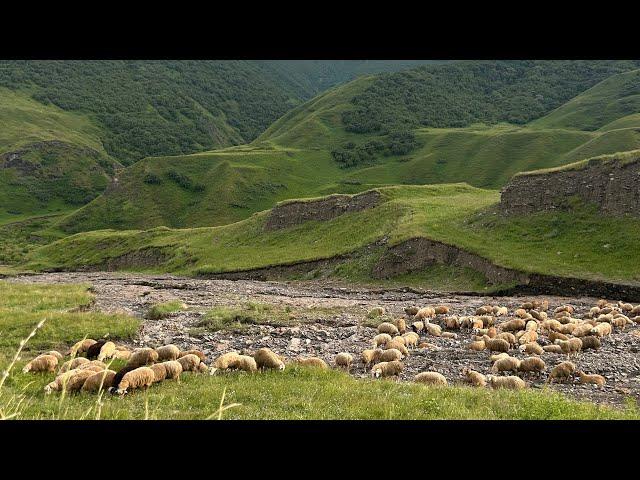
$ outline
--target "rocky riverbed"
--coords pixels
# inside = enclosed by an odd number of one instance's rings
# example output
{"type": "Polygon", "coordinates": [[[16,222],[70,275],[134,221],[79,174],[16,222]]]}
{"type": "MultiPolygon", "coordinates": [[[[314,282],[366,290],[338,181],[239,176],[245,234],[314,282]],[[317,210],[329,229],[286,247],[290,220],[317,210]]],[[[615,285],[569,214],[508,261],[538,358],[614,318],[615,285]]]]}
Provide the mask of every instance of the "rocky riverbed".
{"type": "MultiPolygon", "coordinates": [[[[404,307],[442,304],[450,306],[452,315],[472,315],[479,306],[489,304],[506,305],[511,313],[525,301],[543,297],[484,297],[404,290],[385,290],[343,286],[321,282],[267,282],[243,280],[213,280],[182,278],[170,276],[115,273],[55,273],[15,277],[8,281],[30,283],[91,283],[96,295],[95,309],[106,312],[125,312],[143,319],[139,335],[134,341],[135,346],[157,346],[171,342],[183,349],[200,348],[211,358],[228,351],[235,350],[252,353],[255,349],[266,346],[290,359],[299,356],[319,356],[333,366],[333,356],[342,351],[353,353],[356,362],[350,373],[357,377],[370,376],[359,359],[361,350],[371,347],[371,340],[377,332],[367,314],[373,307],[383,306],[391,317],[406,317],[404,307]],[[220,307],[241,308],[249,303],[267,304],[286,314],[286,322],[250,324],[234,331],[213,331],[199,325],[209,310],[220,307]],[[158,320],[145,319],[146,313],[154,304],[178,299],[186,305],[186,309],[158,320]]],[[[602,348],[597,351],[587,350],[574,361],[581,370],[606,376],[607,383],[603,389],[575,383],[554,384],[549,387],[576,398],[607,404],[622,405],[631,399],[637,402],[640,397],[640,325],[634,325],[604,338],[602,348]]],[[[409,381],[420,371],[432,370],[442,373],[450,383],[462,383],[461,369],[468,366],[485,374],[490,373],[489,352],[473,352],[464,348],[472,339],[472,333],[462,330],[455,339],[422,335],[421,339],[437,345],[439,350],[414,350],[404,361],[406,368],[399,379],[409,381]]],[[[557,306],[569,303],[576,308],[576,314],[585,313],[598,299],[544,296],[550,303],[550,311],[557,306]]],[[[565,355],[546,353],[542,356],[548,369],[566,359],[565,355]]],[[[546,379],[545,374],[540,377],[527,377],[532,388],[542,388],[546,379]]],[[[525,357],[518,350],[511,350],[511,356],[525,357]]]]}

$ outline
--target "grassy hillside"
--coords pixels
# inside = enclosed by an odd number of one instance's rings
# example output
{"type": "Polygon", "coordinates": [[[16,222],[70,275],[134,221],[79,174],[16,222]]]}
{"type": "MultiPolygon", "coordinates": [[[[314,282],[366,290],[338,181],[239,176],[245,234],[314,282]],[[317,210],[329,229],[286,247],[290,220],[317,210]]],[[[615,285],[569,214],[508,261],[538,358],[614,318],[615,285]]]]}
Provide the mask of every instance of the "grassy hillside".
{"type": "MultiPolygon", "coordinates": [[[[410,238],[422,236],[462,247],[487,258],[500,265],[525,271],[597,279],[640,282],[640,265],[627,259],[640,257],[640,221],[636,219],[601,217],[585,206],[573,212],[504,218],[490,209],[499,199],[498,192],[478,189],[462,184],[451,185],[390,187],[379,189],[386,201],[372,209],[346,214],[326,222],[310,221],[287,229],[265,232],[263,227],[269,212],[257,213],[248,219],[229,225],[211,228],[181,229],[158,228],[144,231],[96,231],[73,235],[33,251],[26,267],[36,269],[64,268],[75,269],[93,265],[103,267],[109,262],[124,269],[173,272],[183,274],[201,274],[235,271],[288,263],[326,258],[354,251],[383,238],[393,245],[410,238]]],[[[369,262],[376,258],[364,258],[364,265],[348,265],[337,268],[333,276],[361,280],[370,279],[369,262]]],[[[437,272],[415,280],[422,285],[440,282],[437,272]]],[[[484,289],[468,273],[463,281],[475,283],[474,289],[484,289]]]]}
{"type": "Polygon", "coordinates": [[[0,180],[0,224],[8,221],[19,220],[30,215],[69,211],[92,200],[102,192],[116,171],[121,165],[106,153],[99,139],[101,132],[86,116],[66,112],[52,105],[44,106],[24,94],[0,88],[0,180]]]}
{"type": "Polygon", "coordinates": [[[606,79],[572,99],[549,114],[533,122],[532,125],[547,128],[573,128],[581,130],[600,130],[608,131],[616,129],[640,127],[637,116],[640,111],[640,70],[633,71],[614,75],[606,79]]]}

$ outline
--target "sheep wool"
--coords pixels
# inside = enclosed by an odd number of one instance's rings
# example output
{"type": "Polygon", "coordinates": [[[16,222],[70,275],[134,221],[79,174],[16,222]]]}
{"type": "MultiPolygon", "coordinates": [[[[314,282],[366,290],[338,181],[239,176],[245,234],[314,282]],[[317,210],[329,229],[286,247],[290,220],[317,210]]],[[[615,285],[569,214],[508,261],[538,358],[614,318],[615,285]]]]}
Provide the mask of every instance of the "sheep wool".
{"type": "Polygon", "coordinates": [[[500,354],[495,354],[490,356],[490,360],[493,364],[494,363],[499,360],[504,358],[508,358],[511,356],[507,353],[498,353],[500,354]]]}
{"type": "Polygon", "coordinates": [[[553,383],[553,380],[559,379],[564,380],[570,377],[576,370],[576,366],[574,363],[567,361],[560,363],[551,370],[548,378],[546,383],[553,383]]]}
{"type": "Polygon", "coordinates": [[[199,372],[199,366],[201,362],[200,358],[194,354],[188,354],[184,356],[177,359],[177,360],[181,365],[184,372],[188,371],[199,372]]]}
{"type": "Polygon", "coordinates": [[[589,335],[589,336],[582,337],[582,350],[590,349],[597,350],[601,347],[601,343],[600,338],[596,337],[598,336],[593,336],[589,335]]]}
{"type": "Polygon", "coordinates": [[[82,386],[81,391],[95,393],[101,390],[107,390],[113,386],[113,381],[115,377],[116,372],[112,370],[105,370],[93,373],[92,375],[87,378],[82,386]]]}
{"type": "Polygon", "coordinates": [[[176,345],[170,344],[155,348],[158,355],[158,361],[162,362],[166,361],[170,361],[177,360],[181,353],[179,348],[176,345]]]}
{"type": "Polygon", "coordinates": [[[467,382],[473,386],[478,387],[486,387],[487,383],[485,375],[471,369],[465,367],[462,371],[463,376],[465,376],[467,382]]]}
{"type": "Polygon", "coordinates": [[[548,338],[550,342],[554,342],[557,340],[567,341],[568,337],[564,334],[560,333],[556,331],[553,331],[549,333],[548,338]]]}
{"type": "Polygon", "coordinates": [[[264,347],[256,351],[253,357],[259,369],[273,369],[284,370],[285,366],[284,362],[273,352],[268,348],[264,347]]]}
{"type": "Polygon", "coordinates": [[[521,362],[519,359],[512,357],[506,357],[508,358],[503,358],[496,361],[493,365],[491,369],[492,372],[512,371],[517,372],[520,367],[521,362]]]}
{"type": "Polygon", "coordinates": [[[545,370],[546,366],[545,362],[539,357],[528,357],[521,360],[518,370],[524,372],[541,372],[545,370]]]}
{"type": "Polygon", "coordinates": [[[23,369],[23,373],[32,372],[48,372],[53,373],[58,365],[58,358],[52,355],[40,355],[27,363],[23,369]]]}
{"type": "Polygon", "coordinates": [[[383,333],[376,335],[373,339],[373,344],[374,348],[378,348],[377,347],[382,345],[383,346],[385,345],[392,340],[392,338],[389,334],[385,333],[383,333]]]}
{"type": "Polygon", "coordinates": [[[183,371],[181,363],[175,360],[167,361],[160,364],[164,366],[166,374],[166,379],[178,379],[183,371]]]}
{"type": "Polygon", "coordinates": [[[158,359],[158,353],[153,349],[146,347],[134,350],[127,363],[128,366],[139,367],[155,363],[158,359]]]}
{"type": "Polygon", "coordinates": [[[375,362],[378,362],[383,351],[383,350],[375,348],[377,349],[366,349],[362,352],[361,357],[362,362],[367,366],[368,366],[375,362]]]}
{"type": "Polygon", "coordinates": [[[166,375],[167,375],[166,369],[163,363],[158,363],[156,364],[150,365],[149,367],[154,373],[154,378],[153,382],[155,383],[160,382],[166,379],[166,375]]]}
{"type": "Polygon", "coordinates": [[[441,335],[442,338],[452,339],[456,339],[458,336],[458,334],[453,332],[443,332],[441,335]]]}
{"type": "Polygon", "coordinates": [[[560,346],[562,350],[562,352],[568,355],[572,354],[576,354],[581,351],[582,347],[582,342],[580,338],[571,338],[566,341],[560,340],[556,340],[554,343],[560,346]]]}
{"type": "Polygon", "coordinates": [[[591,329],[589,333],[596,336],[603,337],[611,334],[612,330],[611,325],[608,323],[600,323],[591,329]]]}
{"type": "Polygon", "coordinates": [[[603,387],[606,382],[606,380],[603,376],[595,374],[586,374],[581,370],[577,372],[579,376],[579,382],[582,384],[594,384],[598,386],[603,387]]]}
{"type": "Polygon", "coordinates": [[[536,342],[538,339],[538,335],[536,331],[534,330],[526,330],[523,334],[518,337],[518,341],[520,345],[522,345],[528,343],[536,342]]]}
{"type": "Polygon", "coordinates": [[[237,351],[231,351],[233,352],[228,352],[222,355],[215,360],[212,365],[212,371],[214,372],[219,369],[220,370],[225,370],[232,367],[230,366],[238,359],[239,355],[237,351]]]}
{"type": "Polygon", "coordinates": [[[77,357],[62,364],[62,365],[59,370],[59,373],[62,373],[75,369],[83,364],[87,364],[91,362],[87,358],[83,357],[77,357]]]}
{"type": "Polygon", "coordinates": [[[414,319],[417,320],[427,320],[427,319],[435,317],[435,310],[432,306],[428,306],[420,309],[418,311],[415,315],[414,319]]]}
{"type": "Polygon", "coordinates": [[[426,332],[430,335],[439,337],[442,333],[442,328],[438,325],[429,323],[425,325],[426,332]]]}
{"type": "Polygon", "coordinates": [[[404,369],[404,364],[399,361],[393,361],[391,362],[382,362],[375,365],[372,369],[372,376],[375,378],[394,376],[399,375],[404,369]]]}
{"type": "Polygon", "coordinates": [[[378,325],[377,329],[379,333],[385,333],[391,335],[397,335],[399,332],[398,328],[392,323],[388,322],[382,322],[382,323],[378,325]]]}
{"type": "Polygon", "coordinates": [[[407,329],[406,322],[404,318],[398,318],[393,321],[393,323],[396,327],[397,328],[399,333],[402,334],[406,333],[407,329]]]}
{"type": "Polygon", "coordinates": [[[59,361],[63,359],[64,358],[62,354],[59,352],[55,350],[52,350],[45,353],[47,355],[51,355],[56,357],[59,361]]]}
{"type": "Polygon", "coordinates": [[[493,306],[490,306],[486,305],[488,306],[482,306],[476,309],[475,314],[477,316],[485,315],[494,313],[493,312],[493,306]]]}
{"type": "Polygon", "coordinates": [[[493,338],[497,339],[501,339],[506,341],[511,345],[515,345],[518,343],[516,337],[512,333],[508,332],[503,332],[498,334],[493,338]]]}
{"type": "Polygon", "coordinates": [[[414,321],[411,326],[412,330],[416,333],[419,333],[423,331],[424,329],[424,322],[420,321],[414,321]]]}
{"type": "Polygon", "coordinates": [[[527,385],[522,379],[516,376],[498,376],[488,375],[487,380],[492,389],[500,389],[500,388],[517,390],[521,389],[525,389],[527,385]]]}
{"type": "Polygon", "coordinates": [[[191,354],[198,356],[201,362],[207,361],[206,360],[206,355],[201,351],[197,349],[189,349],[191,350],[181,351],[178,358],[191,354]]]}
{"type": "Polygon", "coordinates": [[[56,378],[56,380],[45,387],[45,393],[49,393],[53,390],[59,390],[66,389],[67,392],[79,391],[82,387],[87,378],[97,373],[87,369],[81,370],[74,369],[56,378]],[[59,383],[55,383],[60,379],[59,383]]]}
{"type": "MultiPolygon", "coordinates": [[[[572,335],[576,337],[583,337],[590,334],[595,327],[593,327],[589,324],[585,323],[586,324],[579,325],[573,330],[572,335]]],[[[609,328],[610,330],[610,326],[609,324],[609,328]]]]}
{"type": "Polygon", "coordinates": [[[453,330],[459,330],[462,326],[462,322],[459,317],[455,316],[449,316],[444,318],[444,325],[446,329],[453,330]]]}
{"type": "Polygon", "coordinates": [[[379,360],[382,362],[388,362],[396,360],[400,360],[403,358],[403,354],[397,349],[393,348],[388,350],[384,350],[380,356],[379,360]]]}
{"type": "Polygon", "coordinates": [[[131,351],[127,349],[116,347],[116,351],[114,353],[113,358],[128,361],[132,355],[132,351],[131,351]]]}
{"type": "Polygon", "coordinates": [[[414,332],[408,332],[403,335],[403,336],[405,340],[405,346],[415,348],[419,342],[420,338],[419,335],[414,332]]]}
{"type": "Polygon", "coordinates": [[[468,344],[467,344],[466,348],[475,351],[481,351],[485,349],[485,342],[482,340],[478,340],[480,341],[475,341],[468,344]]]}
{"type": "Polygon", "coordinates": [[[490,351],[506,352],[510,349],[510,344],[505,340],[497,338],[491,338],[487,335],[483,335],[483,340],[486,348],[490,351]]]}
{"type": "Polygon", "coordinates": [[[446,378],[441,374],[437,372],[430,371],[428,372],[424,372],[418,373],[414,378],[414,382],[420,383],[431,386],[447,386],[448,384],[446,378]]]}
{"type": "Polygon", "coordinates": [[[500,329],[504,332],[510,332],[522,330],[525,328],[526,324],[525,320],[521,318],[516,318],[511,320],[504,322],[499,325],[500,329]]]}
{"type": "Polygon", "coordinates": [[[139,367],[126,373],[118,385],[116,393],[122,395],[126,393],[130,390],[141,388],[146,389],[154,383],[155,375],[153,370],[148,367],[139,367]]]}
{"type": "MultiPolygon", "coordinates": [[[[250,373],[255,373],[258,369],[257,363],[253,357],[246,355],[239,355],[231,364],[231,368],[244,371],[250,373]]],[[[202,362],[201,365],[205,365],[202,362]]],[[[304,359],[307,360],[312,360],[310,359],[304,359]]],[[[313,366],[318,366],[317,364],[313,366]]],[[[319,360],[323,361],[320,359],[316,359],[319,360]]]]}
{"type": "Polygon", "coordinates": [[[562,350],[561,346],[554,344],[550,344],[552,345],[547,345],[543,346],[543,350],[548,353],[555,353],[559,354],[563,353],[562,350]]]}
{"type": "Polygon", "coordinates": [[[437,351],[441,350],[441,348],[434,344],[427,342],[421,342],[418,346],[419,349],[427,349],[437,351]]]}
{"type": "Polygon", "coordinates": [[[341,352],[336,355],[335,360],[335,364],[337,367],[341,367],[346,368],[348,371],[353,361],[353,356],[350,354],[345,352],[341,352]]]}
{"type": "Polygon", "coordinates": [[[520,344],[519,350],[524,353],[528,354],[541,355],[544,353],[544,350],[542,346],[541,346],[536,342],[531,342],[521,345],[520,344]]]}
{"type": "Polygon", "coordinates": [[[316,357],[309,357],[307,358],[300,358],[295,362],[299,364],[305,366],[319,368],[325,370],[329,368],[328,364],[320,358],[316,357]]]}
{"type": "Polygon", "coordinates": [[[402,341],[401,341],[397,339],[393,339],[392,341],[388,342],[385,346],[384,350],[396,349],[400,351],[403,355],[408,356],[409,352],[407,348],[402,341]]]}
{"type": "Polygon", "coordinates": [[[139,367],[131,366],[126,366],[126,365],[120,369],[116,374],[113,380],[112,384],[112,388],[109,389],[110,392],[115,393],[116,393],[116,389],[118,385],[123,378],[125,374],[136,369],[139,367]]]}
{"type": "Polygon", "coordinates": [[[408,306],[410,307],[405,307],[404,310],[405,313],[410,316],[415,316],[419,310],[419,308],[415,306],[408,306]]]}
{"type": "Polygon", "coordinates": [[[448,314],[450,310],[450,307],[445,305],[439,305],[433,308],[436,315],[448,314]]]}
{"type": "Polygon", "coordinates": [[[70,355],[74,356],[82,354],[86,352],[88,348],[97,342],[93,339],[88,338],[78,342],[71,347],[64,355],[70,355]]]}
{"type": "Polygon", "coordinates": [[[101,348],[97,357],[97,360],[102,361],[110,359],[113,357],[116,351],[116,346],[113,342],[109,341],[104,344],[101,348]]]}
{"type": "Polygon", "coordinates": [[[89,360],[97,359],[103,346],[107,343],[107,340],[102,339],[93,344],[87,349],[86,356],[89,360]]]}

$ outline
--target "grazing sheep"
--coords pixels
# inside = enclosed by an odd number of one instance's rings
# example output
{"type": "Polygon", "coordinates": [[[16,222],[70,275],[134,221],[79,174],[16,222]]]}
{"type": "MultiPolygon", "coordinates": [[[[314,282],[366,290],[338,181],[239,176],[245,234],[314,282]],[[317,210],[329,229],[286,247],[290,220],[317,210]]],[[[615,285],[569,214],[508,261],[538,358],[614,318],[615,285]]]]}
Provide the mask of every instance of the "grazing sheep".
{"type": "Polygon", "coordinates": [[[401,343],[401,344],[406,346],[406,339],[402,336],[396,336],[392,338],[392,342],[397,342],[401,343]]]}
{"type": "Polygon", "coordinates": [[[478,307],[475,312],[475,316],[480,316],[490,314],[494,313],[493,312],[493,306],[486,305],[484,306],[478,307]]]}
{"type": "Polygon", "coordinates": [[[603,299],[599,299],[601,300],[598,300],[596,305],[600,308],[604,308],[608,306],[608,301],[603,299]]]}
{"type": "Polygon", "coordinates": [[[573,330],[572,335],[576,337],[583,337],[590,334],[592,329],[595,328],[588,324],[583,324],[579,325],[573,330]]]}
{"type": "Polygon", "coordinates": [[[453,330],[458,330],[462,327],[462,323],[459,317],[455,316],[444,317],[444,325],[446,329],[453,330]]]}
{"type": "Polygon", "coordinates": [[[640,324],[640,316],[636,316],[632,318],[632,321],[637,324],[640,324]]]}
{"type": "Polygon", "coordinates": [[[508,308],[503,306],[501,307],[494,307],[493,314],[496,316],[504,316],[508,315],[508,308]]]}
{"type": "Polygon", "coordinates": [[[377,328],[378,332],[381,333],[385,333],[391,335],[397,335],[399,332],[398,328],[393,324],[389,322],[384,322],[380,324],[379,324],[377,328]]]}
{"type": "Polygon", "coordinates": [[[113,380],[112,384],[112,388],[109,388],[109,392],[116,394],[116,389],[118,385],[123,378],[125,374],[129,372],[134,370],[139,367],[128,365],[126,365],[120,369],[116,374],[113,380]]]}
{"type": "Polygon", "coordinates": [[[544,312],[539,312],[536,310],[531,310],[529,313],[534,319],[539,321],[543,321],[547,319],[547,314],[544,312]]]}
{"type": "Polygon", "coordinates": [[[442,338],[455,339],[459,336],[455,333],[451,332],[443,332],[441,336],[442,338]]]}
{"type": "Polygon", "coordinates": [[[516,318],[511,320],[504,322],[498,325],[499,329],[504,332],[510,332],[522,330],[525,328],[526,324],[525,320],[520,318],[516,318]]]}
{"type": "Polygon", "coordinates": [[[378,306],[373,308],[368,312],[368,316],[372,317],[375,316],[381,316],[385,314],[385,308],[383,307],[378,306]]]}
{"type": "Polygon", "coordinates": [[[429,323],[425,325],[425,329],[428,334],[434,336],[441,336],[442,332],[442,328],[438,325],[429,323]]]}
{"type": "Polygon", "coordinates": [[[96,369],[96,371],[101,370],[105,370],[108,366],[103,362],[99,360],[90,360],[92,361],[85,362],[76,368],[79,369],[87,369],[89,368],[96,369]]]}
{"type": "Polygon", "coordinates": [[[567,341],[569,337],[568,337],[564,334],[554,331],[552,331],[548,336],[548,340],[551,342],[555,343],[556,340],[567,341]]]}
{"type": "Polygon", "coordinates": [[[462,371],[463,376],[465,376],[467,382],[473,386],[478,387],[485,387],[487,383],[486,378],[483,374],[465,367],[462,371]]]}
{"type": "Polygon", "coordinates": [[[436,351],[439,351],[441,348],[434,344],[427,342],[421,342],[418,346],[419,349],[428,349],[436,351]]]}
{"type": "Polygon", "coordinates": [[[123,347],[116,347],[113,358],[128,361],[132,355],[132,351],[123,347]]]}
{"type": "Polygon", "coordinates": [[[513,313],[518,317],[525,319],[528,315],[527,311],[525,309],[519,308],[521,309],[518,309],[513,313]]]}
{"type": "Polygon", "coordinates": [[[190,354],[180,357],[176,360],[180,363],[184,372],[188,371],[199,372],[199,366],[201,362],[200,358],[194,354],[190,354]]]}
{"type": "Polygon", "coordinates": [[[144,347],[145,348],[136,349],[131,355],[127,363],[127,366],[139,367],[144,366],[155,363],[158,359],[158,354],[155,350],[150,348],[144,347]]]}
{"type": "Polygon", "coordinates": [[[546,383],[553,383],[553,380],[557,379],[562,380],[568,379],[576,370],[576,366],[573,362],[565,361],[556,366],[551,370],[546,383]]]}
{"type": "Polygon", "coordinates": [[[631,311],[630,313],[636,315],[636,314],[640,314],[640,305],[636,305],[631,311]]]}
{"type": "Polygon", "coordinates": [[[517,390],[521,389],[525,389],[528,385],[522,379],[516,376],[498,376],[488,375],[487,380],[492,389],[498,389],[500,388],[517,390]]]}
{"type": "Polygon", "coordinates": [[[86,357],[91,360],[96,359],[99,355],[102,348],[107,342],[107,340],[103,339],[102,339],[94,343],[87,349],[86,353],[86,357]]]}
{"type": "Polygon", "coordinates": [[[115,377],[116,372],[112,370],[102,370],[104,371],[96,372],[87,378],[82,386],[81,391],[94,393],[103,390],[107,390],[113,386],[113,381],[115,377]]]}
{"type": "Polygon", "coordinates": [[[543,350],[548,353],[554,353],[561,354],[563,353],[562,349],[559,345],[553,344],[549,345],[547,345],[543,346],[543,350]]]}
{"type": "Polygon", "coordinates": [[[87,364],[91,362],[87,358],[83,357],[78,357],[71,360],[65,361],[60,368],[58,373],[63,373],[75,369],[83,364],[87,364]]]}
{"type": "Polygon", "coordinates": [[[593,336],[589,335],[581,338],[582,344],[582,350],[590,349],[597,350],[601,347],[601,343],[600,338],[596,337],[598,336],[593,336]]]}
{"type": "Polygon", "coordinates": [[[149,366],[150,369],[153,370],[154,374],[154,378],[153,382],[155,383],[160,382],[166,379],[166,375],[167,375],[166,369],[163,363],[158,363],[149,366]]]}
{"type": "Polygon", "coordinates": [[[531,342],[521,345],[520,344],[519,350],[524,353],[528,354],[541,355],[544,353],[544,350],[542,346],[541,346],[536,342],[531,342]]]}
{"type": "Polygon", "coordinates": [[[93,375],[95,372],[88,370],[82,370],[74,369],[57,376],[55,380],[44,387],[45,394],[49,394],[53,391],[59,391],[64,389],[69,392],[75,391],[79,391],[82,387],[86,379],[93,375]]]}
{"type": "Polygon", "coordinates": [[[545,362],[539,357],[533,356],[532,357],[528,357],[521,360],[518,370],[524,372],[534,372],[539,373],[545,370],[546,366],[545,362]]]}
{"type": "Polygon", "coordinates": [[[505,358],[510,358],[510,355],[507,353],[503,353],[505,352],[497,354],[490,355],[490,360],[493,364],[494,363],[499,360],[505,358]]]}
{"type": "Polygon", "coordinates": [[[155,375],[153,370],[148,367],[139,367],[126,373],[120,382],[117,386],[116,394],[123,395],[130,390],[141,388],[146,389],[154,383],[155,375]]]}
{"type": "Polygon", "coordinates": [[[620,314],[616,314],[611,322],[612,327],[622,328],[622,330],[624,330],[627,324],[631,324],[632,322],[627,316],[620,314]]]}
{"type": "Polygon", "coordinates": [[[516,335],[516,339],[517,338],[520,345],[522,345],[528,343],[536,342],[538,339],[538,335],[536,331],[532,330],[527,330],[522,333],[523,334],[516,335]]]}
{"type": "Polygon", "coordinates": [[[634,308],[635,307],[631,304],[620,301],[619,304],[620,309],[623,311],[627,312],[631,312],[634,308]]]}
{"type": "Polygon", "coordinates": [[[495,326],[494,326],[487,328],[487,333],[486,333],[490,338],[494,338],[498,335],[497,330],[495,326]]]}
{"type": "Polygon", "coordinates": [[[521,305],[521,309],[527,310],[527,311],[532,309],[534,308],[534,304],[531,302],[525,302],[521,305]]]}
{"type": "Polygon", "coordinates": [[[498,334],[493,338],[497,339],[501,339],[506,341],[511,345],[515,345],[518,343],[516,337],[512,333],[508,332],[503,332],[498,334]]]}
{"type": "Polygon", "coordinates": [[[27,363],[23,369],[23,373],[32,372],[47,372],[54,373],[58,364],[58,358],[52,355],[40,355],[27,363]]]}
{"type": "Polygon", "coordinates": [[[181,351],[178,357],[178,358],[183,357],[187,355],[192,354],[197,355],[201,362],[204,362],[206,359],[206,355],[201,351],[197,349],[192,349],[185,351],[181,351]]]}
{"type": "Polygon", "coordinates": [[[423,320],[435,317],[435,309],[430,306],[420,308],[414,317],[414,320],[423,320]]]}
{"type": "MultiPolygon", "coordinates": [[[[254,373],[258,371],[258,366],[254,358],[250,356],[246,355],[238,355],[236,359],[232,361],[230,368],[250,373],[254,373]]],[[[323,369],[329,368],[323,360],[314,357],[315,358],[300,359],[302,360],[297,361],[303,365],[325,368],[323,369]],[[318,360],[322,363],[317,362],[318,360]]],[[[204,363],[199,364],[204,366],[204,363]]]]}
{"type": "Polygon", "coordinates": [[[45,355],[50,355],[55,356],[58,360],[59,361],[63,359],[64,358],[62,354],[59,352],[55,350],[53,350],[46,352],[45,355]]]}
{"type": "Polygon", "coordinates": [[[373,347],[376,348],[379,346],[383,346],[385,345],[392,340],[392,338],[389,334],[385,333],[384,333],[376,335],[373,339],[373,347]]]}
{"type": "Polygon", "coordinates": [[[421,383],[426,385],[435,386],[447,386],[448,383],[445,377],[441,374],[437,372],[430,371],[428,372],[422,372],[415,375],[414,380],[417,383],[421,383]]]}
{"type": "Polygon", "coordinates": [[[383,351],[383,350],[375,348],[377,349],[366,349],[362,352],[361,357],[362,361],[365,365],[367,367],[373,363],[378,362],[383,351]]]}
{"type": "Polygon", "coordinates": [[[415,321],[417,322],[413,322],[411,326],[412,330],[416,333],[419,333],[423,331],[424,329],[424,322],[420,321],[415,321]]]}
{"type": "Polygon", "coordinates": [[[402,335],[405,340],[405,345],[407,348],[411,347],[415,348],[418,344],[420,339],[419,335],[413,332],[409,332],[402,335]]]}
{"type": "Polygon", "coordinates": [[[510,344],[506,340],[495,338],[491,338],[487,335],[483,335],[483,339],[485,346],[485,348],[491,352],[495,351],[500,352],[506,352],[510,349],[510,344]]]}
{"type": "Polygon", "coordinates": [[[404,318],[399,318],[395,320],[394,319],[393,323],[396,327],[399,333],[403,334],[407,331],[406,322],[404,318]]]}
{"type": "Polygon", "coordinates": [[[401,360],[403,358],[403,354],[397,349],[393,348],[388,350],[384,350],[380,356],[379,360],[382,362],[388,362],[397,360],[401,360]]]}
{"type": "Polygon", "coordinates": [[[165,361],[170,361],[177,360],[181,353],[179,348],[176,345],[168,344],[155,349],[158,354],[158,361],[162,362],[165,361]]]}
{"type": "Polygon", "coordinates": [[[521,361],[514,357],[509,357],[505,358],[502,358],[496,361],[493,365],[491,369],[492,372],[496,372],[509,371],[517,372],[520,366],[521,361]]]}
{"type": "Polygon", "coordinates": [[[466,345],[466,348],[475,351],[481,351],[485,349],[485,344],[484,340],[478,340],[480,341],[475,341],[470,343],[466,345]]]}
{"type": "Polygon", "coordinates": [[[590,329],[590,333],[597,336],[602,337],[612,334],[611,333],[612,329],[610,324],[606,323],[601,323],[590,329]]]}
{"type": "Polygon", "coordinates": [[[64,355],[70,355],[75,356],[80,355],[86,352],[93,344],[97,343],[95,340],[88,338],[78,342],[71,347],[64,355]]]}
{"type": "Polygon", "coordinates": [[[377,364],[373,366],[372,371],[372,376],[375,378],[394,376],[399,375],[404,369],[404,364],[399,361],[394,361],[390,362],[382,362],[377,364]]]}
{"type": "Polygon", "coordinates": [[[582,349],[582,340],[579,338],[571,338],[566,341],[561,340],[557,340],[553,343],[560,346],[563,352],[568,356],[572,354],[577,355],[582,349]]]}
{"type": "Polygon", "coordinates": [[[448,306],[443,305],[439,305],[434,308],[435,314],[440,315],[444,314],[448,314],[450,310],[450,307],[448,306]]]}
{"type": "Polygon", "coordinates": [[[563,324],[559,332],[560,333],[565,334],[563,335],[573,334],[574,330],[578,327],[578,323],[566,323],[568,324],[563,324]]]}
{"type": "Polygon", "coordinates": [[[183,371],[181,363],[175,360],[170,361],[166,361],[162,363],[165,369],[167,379],[178,379],[183,371]]]}
{"type": "Polygon", "coordinates": [[[415,316],[419,310],[419,308],[415,306],[410,306],[404,308],[405,313],[410,316],[415,316]]]}
{"type": "Polygon", "coordinates": [[[231,351],[233,352],[228,352],[222,355],[216,359],[213,363],[211,372],[213,373],[217,370],[225,370],[231,368],[232,363],[238,359],[239,355],[237,351],[231,351]]]}
{"type": "Polygon", "coordinates": [[[209,368],[208,367],[204,362],[200,362],[197,367],[196,371],[199,373],[200,373],[204,374],[209,372],[209,368]]]}
{"type": "Polygon", "coordinates": [[[385,350],[396,349],[400,351],[403,355],[408,356],[409,352],[407,348],[404,344],[403,342],[398,339],[393,339],[392,341],[388,342],[387,343],[384,348],[385,350]]]}
{"type": "Polygon", "coordinates": [[[113,342],[109,341],[109,342],[104,343],[100,350],[96,360],[102,361],[110,359],[115,355],[116,350],[116,346],[113,342]]]}
{"type": "Polygon", "coordinates": [[[487,328],[491,327],[495,325],[495,317],[490,315],[482,315],[484,316],[479,316],[478,319],[483,322],[482,323],[483,328],[487,328]]]}
{"type": "Polygon", "coordinates": [[[303,366],[314,367],[326,370],[329,368],[328,364],[320,358],[316,357],[310,357],[308,358],[300,358],[296,360],[296,364],[297,363],[303,366]]]}
{"type": "Polygon", "coordinates": [[[526,331],[538,331],[539,324],[535,320],[531,320],[527,322],[525,328],[526,331]]]}
{"type": "Polygon", "coordinates": [[[253,357],[256,362],[258,368],[263,369],[270,369],[285,370],[285,364],[282,359],[268,348],[264,347],[259,349],[254,353],[253,357]]]}
{"type": "Polygon", "coordinates": [[[594,384],[600,387],[604,387],[606,380],[603,376],[596,374],[586,374],[581,370],[577,371],[579,378],[579,383],[584,384],[594,384]]]}

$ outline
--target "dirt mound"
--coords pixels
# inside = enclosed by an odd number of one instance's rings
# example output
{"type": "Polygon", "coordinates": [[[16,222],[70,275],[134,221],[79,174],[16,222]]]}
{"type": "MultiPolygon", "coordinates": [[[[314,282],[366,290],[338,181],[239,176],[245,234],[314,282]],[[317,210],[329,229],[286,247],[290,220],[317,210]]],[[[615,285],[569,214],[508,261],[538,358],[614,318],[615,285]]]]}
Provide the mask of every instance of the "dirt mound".
{"type": "Polygon", "coordinates": [[[302,201],[293,201],[278,205],[273,208],[264,228],[266,232],[294,226],[310,220],[327,221],[349,212],[355,212],[375,207],[381,202],[381,195],[378,191],[372,190],[360,194],[352,195],[335,194],[318,200],[302,201]]]}

